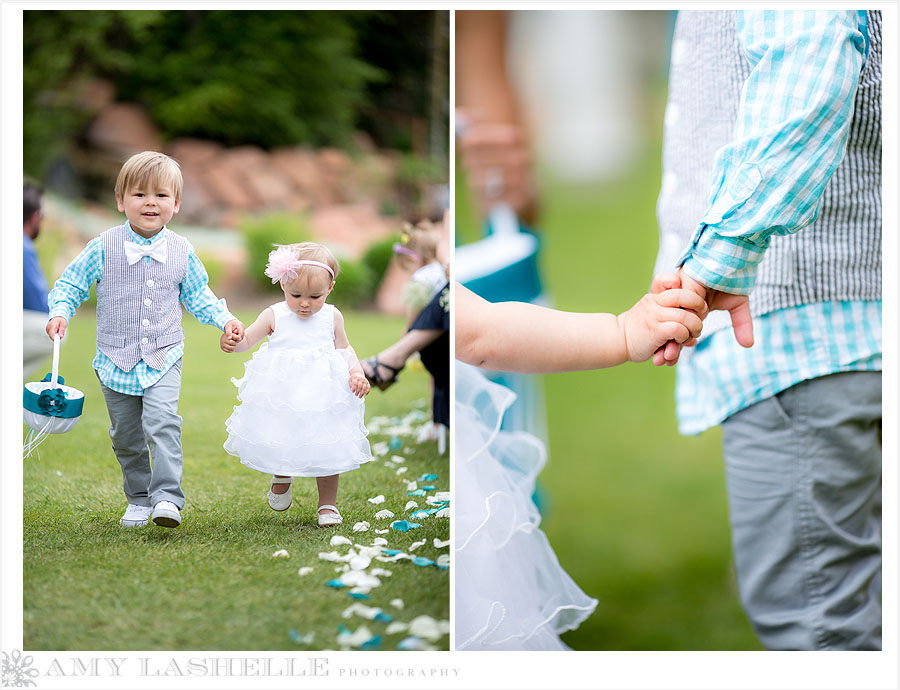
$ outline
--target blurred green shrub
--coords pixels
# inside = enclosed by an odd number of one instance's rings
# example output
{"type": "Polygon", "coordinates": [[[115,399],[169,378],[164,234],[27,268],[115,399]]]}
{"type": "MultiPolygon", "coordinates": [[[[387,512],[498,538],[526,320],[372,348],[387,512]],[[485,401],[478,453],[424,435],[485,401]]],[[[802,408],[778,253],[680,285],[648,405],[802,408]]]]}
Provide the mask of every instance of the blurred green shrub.
{"type": "Polygon", "coordinates": [[[303,217],[280,213],[274,213],[260,216],[248,217],[241,220],[238,227],[244,238],[244,245],[248,252],[247,274],[253,282],[262,288],[271,289],[273,283],[264,273],[269,254],[277,245],[294,243],[313,240],[303,217]]]}
{"type": "MultiPolygon", "coordinates": [[[[145,105],[166,140],[183,135],[211,139],[227,145],[255,144],[267,148],[295,144],[342,145],[348,142],[356,126],[357,111],[368,104],[367,85],[387,79],[387,73],[359,56],[360,37],[377,14],[370,11],[152,10],[25,10],[23,21],[23,74],[25,170],[42,179],[50,161],[75,139],[93,114],[84,99],[83,86],[96,77],[112,81],[116,99],[145,105]]],[[[402,33],[393,39],[403,43],[402,33]]]]}
{"type": "Polygon", "coordinates": [[[372,274],[373,284],[373,292],[381,282],[392,258],[393,254],[393,244],[400,241],[400,235],[398,234],[373,242],[367,249],[362,258],[362,262],[369,268],[372,274]]]}
{"type": "Polygon", "coordinates": [[[340,261],[340,271],[336,280],[334,289],[329,297],[329,302],[342,309],[347,308],[359,309],[371,302],[374,297],[374,288],[376,284],[373,272],[364,260],[354,261],[345,259],[340,261]]]}

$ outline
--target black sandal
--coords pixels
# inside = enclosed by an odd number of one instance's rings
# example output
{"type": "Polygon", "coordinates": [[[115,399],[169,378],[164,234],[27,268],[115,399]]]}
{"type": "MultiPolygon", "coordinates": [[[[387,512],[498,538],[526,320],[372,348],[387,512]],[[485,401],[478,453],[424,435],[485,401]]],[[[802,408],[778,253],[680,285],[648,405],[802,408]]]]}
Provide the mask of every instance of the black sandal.
{"type": "Polygon", "coordinates": [[[360,362],[363,372],[370,384],[377,386],[380,390],[384,391],[396,382],[398,374],[402,371],[405,365],[398,368],[380,362],[376,354],[376,356],[365,359],[360,362]],[[383,367],[391,372],[390,378],[383,378],[379,373],[379,367],[383,367]],[[371,374],[367,371],[367,367],[371,370],[371,374]]]}

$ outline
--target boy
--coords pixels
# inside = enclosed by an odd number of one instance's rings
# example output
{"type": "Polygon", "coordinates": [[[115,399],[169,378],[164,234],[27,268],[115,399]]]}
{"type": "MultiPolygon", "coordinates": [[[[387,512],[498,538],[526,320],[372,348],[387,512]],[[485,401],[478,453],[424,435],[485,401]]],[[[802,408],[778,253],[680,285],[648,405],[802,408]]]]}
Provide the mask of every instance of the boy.
{"type": "Polygon", "coordinates": [[[63,336],[76,308],[88,298],[91,284],[97,283],[97,347],[93,365],[109,410],[111,445],[122,468],[124,493],[129,504],[119,523],[125,527],[140,527],[152,520],[157,525],[174,528],[180,524],[184,500],[181,484],[182,473],[181,418],[177,413],[184,346],[180,303],[202,323],[214,325],[240,340],[245,327],[208,288],[208,275],[189,242],[165,227],[180,207],[183,179],[177,162],[161,153],[147,151],[133,155],[121,168],[115,187],[118,210],[126,215],[126,223],[95,236],[64,271],[49,295],[50,317],[46,330],[51,339],[63,336]]]}

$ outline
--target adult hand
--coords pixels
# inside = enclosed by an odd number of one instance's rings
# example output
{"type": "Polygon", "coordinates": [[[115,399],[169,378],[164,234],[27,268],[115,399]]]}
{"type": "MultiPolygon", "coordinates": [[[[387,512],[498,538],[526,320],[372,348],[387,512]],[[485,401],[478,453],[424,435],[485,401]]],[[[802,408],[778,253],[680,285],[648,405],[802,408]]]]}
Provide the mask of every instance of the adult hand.
{"type": "Polygon", "coordinates": [[[62,317],[58,316],[50,319],[45,329],[51,341],[52,341],[57,334],[61,340],[64,336],[67,328],[67,320],[62,317]]]}
{"type": "Polygon", "coordinates": [[[524,131],[517,124],[485,121],[474,114],[461,112],[457,117],[460,123],[458,140],[462,163],[481,214],[486,217],[492,207],[499,203],[507,204],[525,223],[533,223],[536,215],[537,197],[533,179],[531,157],[524,131]]]}
{"type": "MultiPolygon", "coordinates": [[[[693,291],[705,300],[709,311],[718,310],[729,311],[736,340],[742,346],[748,348],[754,344],[752,321],[748,296],[729,293],[709,288],[695,280],[680,268],[677,274],[667,274],[655,276],[651,285],[651,293],[659,293],[667,289],[681,288],[693,291]]],[[[696,341],[691,341],[681,344],[670,341],[653,354],[653,363],[657,366],[666,365],[671,366],[677,363],[682,347],[694,345],[696,341]]]]}

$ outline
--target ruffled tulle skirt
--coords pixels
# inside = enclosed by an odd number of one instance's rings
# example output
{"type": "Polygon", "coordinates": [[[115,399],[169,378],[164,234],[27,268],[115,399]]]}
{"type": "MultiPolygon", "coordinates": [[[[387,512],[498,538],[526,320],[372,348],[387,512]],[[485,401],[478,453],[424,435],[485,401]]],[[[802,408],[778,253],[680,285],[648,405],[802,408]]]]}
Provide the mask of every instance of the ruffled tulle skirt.
{"type": "Polygon", "coordinates": [[[239,404],[226,422],[228,437],[224,445],[227,452],[240,458],[242,464],[261,472],[290,476],[328,476],[352,470],[372,459],[364,418],[364,403],[349,390],[348,351],[329,348],[306,350],[269,348],[264,344],[246,364],[244,378],[232,380],[238,388],[239,404]]]}
{"type": "Polygon", "coordinates": [[[456,648],[460,650],[567,650],[559,635],[578,626],[594,609],[598,602],[585,594],[561,567],[544,533],[539,529],[540,515],[532,499],[536,478],[546,460],[545,446],[528,433],[499,431],[503,416],[516,397],[505,387],[489,382],[476,368],[456,362],[455,472],[454,513],[456,592],[456,648]]]}

